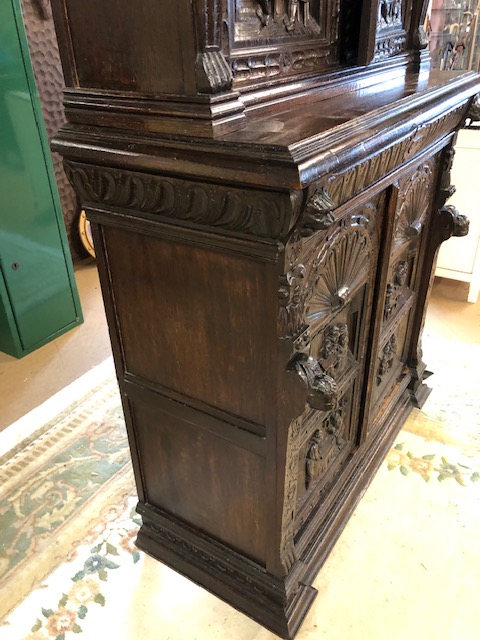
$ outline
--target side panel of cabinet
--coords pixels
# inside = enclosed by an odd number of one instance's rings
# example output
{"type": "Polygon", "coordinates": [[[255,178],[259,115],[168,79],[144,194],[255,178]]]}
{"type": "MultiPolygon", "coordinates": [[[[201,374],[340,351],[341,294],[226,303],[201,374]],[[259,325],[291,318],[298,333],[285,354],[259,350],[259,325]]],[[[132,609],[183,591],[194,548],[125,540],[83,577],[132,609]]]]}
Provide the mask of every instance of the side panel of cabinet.
{"type": "Polygon", "coordinates": [[[266,561],[268,514],[265,504],[267,493],[266,464],[266,435],[274,426],[275,404],[271,356],[275,337],[267,330],[276,320],[275,264],[185,241],[163,238],[154,225],[149,225],[149,233],[137,230],[135,218],[128,221],[128,229],[114,226],[108,223],[94,227],[103,288],[108,292],[107,310],[111,324],[113,319],[120,386],[126,401],[127,421],[135,462],[141,502],[211,537],[264,566],[266,561]]]}

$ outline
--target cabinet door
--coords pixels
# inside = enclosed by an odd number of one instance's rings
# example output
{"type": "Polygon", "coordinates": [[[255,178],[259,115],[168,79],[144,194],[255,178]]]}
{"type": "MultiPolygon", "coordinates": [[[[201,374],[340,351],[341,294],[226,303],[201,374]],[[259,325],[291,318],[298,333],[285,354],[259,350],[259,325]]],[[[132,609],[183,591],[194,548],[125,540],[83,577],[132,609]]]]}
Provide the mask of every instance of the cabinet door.
{"type": "Polygon", "coordinates": [[[408,382],[408,373],[406,366],[411,328],[420,276],[419,269],[423,246],[430,218],[436,173],[435,159],[420,164],[414,171],[403,177],[394,185],[392,197],[396,198],[391,238],[383,238],[387,246],[385,265],[381,268],[387,271],[383,287],[378,293],[378,307],[376,311],[376,323],[379,328],[377,344],[372,348],[371,391],[368,425],[370,433],[383,422],[390,406],[396,399],[398,394],[404,391],[408,382]]]}
{"type": "Polygon", "coordinates": [[[341,470],[360,441],[361,431],[359,415],[364,378],[365,360],[377,266],[379,228],[385,205],[385,194],[380,194],[369,201],[348,211],[324,234],[317,234],[305,244],[305,267],[306,293],[304,318],[308,326],[297,340],[300,352],[294,361],[297,373],[319,389],[312,391],[302,421],[298,443],[297,514],[296,530],[299,530],[320,497],[341,470]]]}
{"type": "Polygon", "coordinates": [[[55,182],[32,74],[19,8],[8,0],[0,4],[0,170],[0,205],[2,213],[0,221],[0,306],[0,349],[17,356],[23,355],[82,321],[81,315],[55,182]]]}

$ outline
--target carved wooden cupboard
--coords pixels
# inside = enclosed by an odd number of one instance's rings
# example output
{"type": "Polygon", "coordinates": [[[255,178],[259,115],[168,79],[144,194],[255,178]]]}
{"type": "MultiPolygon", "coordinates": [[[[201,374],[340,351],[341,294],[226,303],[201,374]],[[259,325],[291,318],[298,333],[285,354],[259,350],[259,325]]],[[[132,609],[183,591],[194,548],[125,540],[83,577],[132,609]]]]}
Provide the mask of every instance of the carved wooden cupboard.
{"type": "Polygon", "coordinates": [[[92,224],[104,297],[129,436],[143,522],[136,544],[287,639],[295,635],[315,595],[311,583],[413,405],[421,405],[428,395],[420,339],[437,248],[448,236],[466,234],[467,221],[447,204],[453,140],[480,85],[476,74],[430,72],[423,28],[426,6],[411,0],[354,1],[324,0],[195,0],[130,2],[125,0],[52,1],[66,80],[65,104],[68,121],[53,145],[64,156],[67,173],[92,224]]]}

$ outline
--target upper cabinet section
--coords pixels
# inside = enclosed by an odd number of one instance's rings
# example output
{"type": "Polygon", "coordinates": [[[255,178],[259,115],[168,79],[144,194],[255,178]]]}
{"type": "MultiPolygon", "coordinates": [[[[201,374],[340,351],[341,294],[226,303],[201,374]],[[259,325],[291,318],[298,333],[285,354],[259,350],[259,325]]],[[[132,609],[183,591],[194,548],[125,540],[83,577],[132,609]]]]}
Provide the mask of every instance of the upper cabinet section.
{"type": "Polygon", "coordinates": [[[127,0],[51,0],[59,42],[67,89],[65,103],[67,118],[72,122],[182,135],[213,136],[242,127],[245,123],[245,110],[252,106],[267,104],[321,87],[338,85],[342,92],[346,83],[355,83],[358,73],[371,72],[372,77],[386,58],[397,57],[399,67],[419,59],[418,50],[426,46],[420,27],[425,17],[426,0],[240,0],[143,0],[137,3],[127,0]],[[146,112],[150,117],[140,125],[136,115],[146,112]]]}

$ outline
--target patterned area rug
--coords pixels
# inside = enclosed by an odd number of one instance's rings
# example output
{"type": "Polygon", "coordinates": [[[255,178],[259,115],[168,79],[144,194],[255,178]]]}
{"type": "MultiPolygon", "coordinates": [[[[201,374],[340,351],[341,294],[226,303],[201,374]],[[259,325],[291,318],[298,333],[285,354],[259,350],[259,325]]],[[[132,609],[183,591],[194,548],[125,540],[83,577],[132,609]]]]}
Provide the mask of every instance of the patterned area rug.
{"type": "MultiPolygon", "coordinates": [[[[273,640],[275,636],[202,589],[135,549],[134,542],[139,523],[127,444],[114,375],[111,371],[100,384],[0,459],[2,485],[0,567],[0,605],[3,617],[0,640],[98,640],[105,637],[121,640],[212,640],[273,640]]],[[[319,594],[298,636],[298,640],[402,639],[406,638],[479,640],[480,551],[477,538],[480,525],[480,427],[478,347],[459,343],[452,346],[459,365],[453,382],[450,363],[438,359],[446,347],[432,337],[424,347],[436,371],[434,390],[423,410],[413,412],[315,582],[319,594]]]]}

